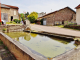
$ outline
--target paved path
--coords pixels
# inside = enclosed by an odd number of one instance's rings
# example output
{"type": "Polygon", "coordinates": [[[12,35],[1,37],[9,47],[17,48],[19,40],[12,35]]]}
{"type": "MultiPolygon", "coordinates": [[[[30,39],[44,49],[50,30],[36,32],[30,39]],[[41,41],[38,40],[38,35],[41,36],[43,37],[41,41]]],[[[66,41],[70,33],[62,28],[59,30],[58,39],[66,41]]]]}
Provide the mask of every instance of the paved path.
{"type": "Polygon", "coordinates": [[[39,25],[31,24],[31,28],[32,30],[43,31],[54,33],[66,35],[68,35],[80,37],[80,31],[73,30],[64,28],[61,28],[53,26],[45,26],[39,25]]]}

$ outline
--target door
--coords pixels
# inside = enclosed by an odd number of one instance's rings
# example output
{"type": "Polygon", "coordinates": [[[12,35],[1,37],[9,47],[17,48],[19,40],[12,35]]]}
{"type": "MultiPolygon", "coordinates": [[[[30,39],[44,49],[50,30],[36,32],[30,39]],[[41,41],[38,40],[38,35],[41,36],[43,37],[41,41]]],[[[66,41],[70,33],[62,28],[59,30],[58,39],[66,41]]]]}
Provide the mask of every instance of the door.
{"type": "Polygon", "coordinates": [[[64,24],[64,19],[62,22],[63,26],[64,24]]]}
{"type": "Polygon", "coordinates": [[[46,19],[43,20],[43,25],[46,25],[46,19]]]}
{"type": "Polygon", "coordinates": [[[13,16],[11,16],[11,21],[13,21],[13,16]]]}

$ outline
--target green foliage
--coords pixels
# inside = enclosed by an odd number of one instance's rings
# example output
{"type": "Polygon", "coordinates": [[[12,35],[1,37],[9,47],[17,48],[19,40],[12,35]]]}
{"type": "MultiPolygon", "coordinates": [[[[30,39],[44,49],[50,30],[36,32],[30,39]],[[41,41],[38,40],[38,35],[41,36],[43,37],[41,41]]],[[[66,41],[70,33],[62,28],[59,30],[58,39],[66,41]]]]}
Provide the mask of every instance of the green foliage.
{"type": "Polygon", "coordinates": [[[20,15],[20,18],[23,20],[25,20],[25,16],[22,12],[20,15]]]}
{"type": "Polygon", "coordinates": [[[22,20],[18,20],[18,23],[22,22],[20,21],[22,20]]]}
{"type": "Polygon", "coordinates": [[[12,21],[9,22],[12,23],[12,21]]]}
{"type": "Polygon", "coordinates": [[[16,23],[20,23],[21,21],[22,20],[14,19],[15,24],[16,23]]]}
{"type": "Polygon", "coordinates": [[[13,19],[15,20],[13,21],[17,23],[18,21],[18,19],[13,19]]]}
{"type": "Polygon", "coordinates": [[[29,12],[28,12],[24,15],[27,16],[29,15],[29,12]]]}
{"type": "Polygon", "coordinates": [[[6,31],[8,29],[4,28],[3,31],[6,31]]]}
{"type": "Polygon", "coordinates": [[[4,44],[3,43],[0,39],[0,45],[4,44]]]}
{"type": "Polygon", "coordinates": [[[40,20],[41,24],[42,26],[43,24],[43,19],[40,20]]]}
{"type": "Polygon", "coordinates": [[[38,14],[36,12],[32,12],[31,14],[27,16],[31,23],[35,23],[33,22],[38,18],[38,14]]]}
{"type": "Polygon", "coordinates": [[[16,22],[12,21],[8,22],[5,23],[7,24],[16,24],[16,22]]]}
{"type": "Polygon", "coordinates": [[[65,26],[63,25],[58,25],[57,27],[63,28],[65,26]]]}
{"type": "Polygon", "coordinates": [[[5,49],[8,50],[7,46],[4,46],[5,49]]]}
{"type": "Polygon", "coordinates": [[[1,26],[1,21],[0,24],[1,26]]]}

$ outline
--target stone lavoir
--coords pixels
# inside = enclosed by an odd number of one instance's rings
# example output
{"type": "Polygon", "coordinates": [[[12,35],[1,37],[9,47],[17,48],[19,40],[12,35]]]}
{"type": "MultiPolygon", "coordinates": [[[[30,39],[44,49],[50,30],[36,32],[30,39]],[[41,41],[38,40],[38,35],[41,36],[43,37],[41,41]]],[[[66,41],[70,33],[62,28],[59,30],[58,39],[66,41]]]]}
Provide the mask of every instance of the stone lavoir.
{"type": "Polygon", "coordinates": [[[8,46],[9,49],[14,55],[17,59],[17,60],[22,59],[27,60],[25,59],[30,60],[30,59],[33,60],[51,60],[49,59],[53,60],[64,59],[62,60],[66,59],[64,60],[70,59],[74,59],[75,58],[76,59],[79,55],[75,57],[74,55],[79,53],[79,50],[80,48],[74,49],[77,45],[76,46],[75,41],[71,41],[69,40],[67,41],[66,39],[66,41],[54,38],[48,37],[43,35],[39,35],[31,33],[23,32],[12,32],[10,33],[6,33],[7,35],[4,34],[4,33],[0,33],[0,38],[6,46],[8,46]],[[59,51],[58,55],[56,52],[58,49],[59,51]],[[55,51],[54,53],[56,54],[51,53],[51,51],[55,51]],[[42,46],[44,48],[45,46],[45,49],[42,50],[42,46]],[[48,44],[50,43],[55,43],[53,44],[48,44]],[[59,47],[61,49],[63,50],[59,50],[59,47]],[[53,45],[54,48],[52,48],[53,45]],[[66,57],[63,56],[67,55],[66,56],[66,57]],[[5,41],[6,39],[6,43],[5,41]],[[11,47],[12,46],[14,47],[11,47]]]}

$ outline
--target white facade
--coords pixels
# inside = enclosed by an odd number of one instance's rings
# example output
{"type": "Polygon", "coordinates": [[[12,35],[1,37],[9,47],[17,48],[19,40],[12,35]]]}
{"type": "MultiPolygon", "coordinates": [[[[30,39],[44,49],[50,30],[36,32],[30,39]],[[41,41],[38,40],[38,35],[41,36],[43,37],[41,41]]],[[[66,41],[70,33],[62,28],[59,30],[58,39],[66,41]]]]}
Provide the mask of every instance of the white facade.
{"type": "Polygon", "coordinates": [[[80,8],[76,9],[76,22],[79,26],[80,24],[80,8]]]}

